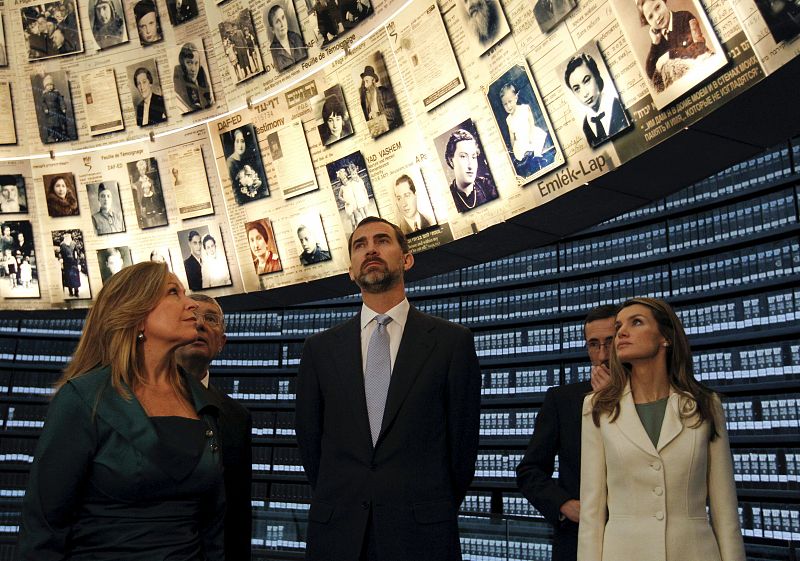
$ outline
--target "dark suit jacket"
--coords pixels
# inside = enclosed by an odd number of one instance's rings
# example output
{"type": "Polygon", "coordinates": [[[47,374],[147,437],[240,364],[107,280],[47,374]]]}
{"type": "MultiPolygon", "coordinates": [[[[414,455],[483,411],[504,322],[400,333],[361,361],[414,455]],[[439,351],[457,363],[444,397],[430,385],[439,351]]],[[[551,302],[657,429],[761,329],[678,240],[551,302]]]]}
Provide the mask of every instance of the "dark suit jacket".
{"type": "Polygon", "coordinates": [[[584,133],[591,147],[596,147],[615,135],[626,127],[628,124],[624,110],[619,99],[620,98],[616,98],[612,105],[611,119],[609,129],[605,135],[597,136],[588,121],[588,118],[584,118],[583,127],[584,133]]]}
{"type": "Polygon", "coordinates": [[[375,448],[372,443],[365,396],[360,341],[360,314],[338,326],[306,339],[298,376],[296,415],[297,437],[305,470],[313,490],[308,527],[306,560],[357,561],[371,513],[372,531],[382,559],[389,561],[452,561],[461,559],[456,514],[474,474],[479,432],[480,372],[471,333],[468,329],[410,309],[393,370],[381,430],[375,448]]]}
{"type": "Polygon", "coordinates": [[[186,259],[184,261],[184,266],[188,285],[191,290],[196,291],[202,289],[202,265],[192,254],[186,259]]]}
{"type": "Polygon", "coordinates": [[[227,505],[225,519],[225,559],[235,561],[248,561],[251,557],[252,510],[251,506],[252,460],[251,441],[252,419],[250,412],[242,405],[214,387],[209,385],[208,390],[211,396],[209,401],[217,405],[219,409],[218,426],[224,471],[224,479],[227,505]]]}
{"type": "Polygon", "coordinates": [[[143,99],[136,107],[136,117],[138,126],[148,126],[166,121],[167,119],[165,109],[164,98],[161,96],[156,94],[152,94],[148,114],[148,125],[142,125],[143,121],[144,103],[143,99]]]}
{"type": "Polygon", "coordinates": [[[554,540],[553,561],[575,561],[577,554],[577,525],[568,520],[560,521],[560,506],[568,500],[580,498],[580,456],[582,409],[584,398],[592,390],[590,382],[580,382],[551,388],[547,391],[542,407],[537,416],[533,435],[523,459],[517,468],[517,483],[522,493],[545,517],[555,528],[556,532],[554,540]],[[558,483],[552,478],[556,454],[559,458],[559,474],[558,483]]]}

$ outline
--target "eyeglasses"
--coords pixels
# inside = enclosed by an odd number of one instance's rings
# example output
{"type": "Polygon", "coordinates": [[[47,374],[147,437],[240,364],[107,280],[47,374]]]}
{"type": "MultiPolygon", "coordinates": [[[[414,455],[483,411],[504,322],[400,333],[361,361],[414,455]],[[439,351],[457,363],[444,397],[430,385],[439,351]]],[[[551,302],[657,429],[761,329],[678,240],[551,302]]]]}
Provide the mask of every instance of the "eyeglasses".
{"type": "Polygon", "coordinates": [[[210,327],[216,328],[221,327],[223,322],[223,318],[218,314],[210,312],[203,314],[194,314],[198,322],[201,322],[210,327]]]}
{"type": "Polygon", "coordinates": [[[591,340],[586,343],[586,348],[591,352],[598,352],[601,348],[609,350],[614,341],[614,337],[607,337],[603,342],[596,340],[591,340]]]}

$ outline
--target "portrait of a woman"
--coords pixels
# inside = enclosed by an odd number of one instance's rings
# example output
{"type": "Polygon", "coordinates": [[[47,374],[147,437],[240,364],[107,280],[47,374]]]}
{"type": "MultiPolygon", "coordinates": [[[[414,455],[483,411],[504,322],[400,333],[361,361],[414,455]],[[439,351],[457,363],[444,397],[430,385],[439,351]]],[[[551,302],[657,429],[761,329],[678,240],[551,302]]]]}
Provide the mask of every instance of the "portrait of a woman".
{"type": "Polygon", "coordinates": [[[97,0],[91,13],[92,18],[92,33],[100,49],[111,47],[127,41],[127,32],[120,5],[116,3],[116,0],[97,0]]]}
{"type": "Polygon", "coordinates": [[[243,204],[268,197],[270,193],[258,145],[255,129],[252,124],[248,124],[222,135],[223,149],[227,157],[226,163],[234,194],[238,204],[243,204]]]}
{"type": "Polygon", "coordinates": [[[69,174],[59,174],[61,175],[47,176],[44,178],[47,183],[47,193],[46,198],[48,213],[51,217],[55,217],[74,216],[79,215],[78,201],[76,196],[73,177],[69,174]]]}
{"type": "Polygon", "coordinates": [[[271,243],[271,239],[266,225],[264,220],[252,222],[246,223],[246,233],[254,267],[258,275],[282,271],[282,267],[279,255],[270,249],[271,243]]]}

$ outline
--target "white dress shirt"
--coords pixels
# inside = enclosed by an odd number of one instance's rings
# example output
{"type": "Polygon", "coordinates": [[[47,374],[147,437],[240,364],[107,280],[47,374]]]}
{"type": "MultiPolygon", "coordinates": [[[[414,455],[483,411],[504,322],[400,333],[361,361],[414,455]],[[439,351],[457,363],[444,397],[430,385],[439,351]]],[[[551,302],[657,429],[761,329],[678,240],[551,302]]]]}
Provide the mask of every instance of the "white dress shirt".
{"type": "MultiPolygon", "coordinates": [[[[389,335],[390,343],[390,362],[393,369],[410,307],[409,301],[405,298],[394,307],[387,311],[385,315],[391,316],[392,320],[386,327],[389,335]]],[[[361,311],[361,339],[362,373],[366,370],[367,352],[370,339],[378,324],[373,320],[379,314],[364,304],[361,311]]]]}

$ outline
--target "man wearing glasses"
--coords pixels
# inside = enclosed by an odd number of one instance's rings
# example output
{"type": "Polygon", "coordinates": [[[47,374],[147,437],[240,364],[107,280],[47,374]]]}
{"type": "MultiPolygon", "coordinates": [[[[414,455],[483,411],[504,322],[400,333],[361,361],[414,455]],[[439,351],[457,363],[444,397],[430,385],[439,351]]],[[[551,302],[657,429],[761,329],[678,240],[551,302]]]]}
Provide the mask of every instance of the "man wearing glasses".
{"type": "Polygon", "coordinates": [[[219,413],[218,421],[219,439],[221,445],[227,508],[225,516],[225,559],[250,560],[251,536],[251,481],[252,477],[251,442],[252,417],[246,408],[209,384],[209,365],[225,346],[224,318],[221,308],[214,298],[201,294],[193,294],[189,296],[198,303],[195,313],[197,320],[197,338],[194,342],[179,348],[176,354],[178,365],[208,388],[211,403],[217,406],[219,413]]]}
{"type": "Polygon", "coordinates": [[[604,305],[591,310],[584,320],[584,331],[587,351],[592,365],[591,381],[555,386],[548,390],[536,419],[533,435],[523,459],[517,468],[517,482],[523,495],[531,502],[554,527],[552,561],[575,561],[577,557],[578,524],[580,511],[580,466],[581,414],[584,397],[593,390],[598,390],[608,384],[610,377],[608,366],[615,330],[616,305],[604,305]],[[552,479],[556,455],[559,459],[559,472],[558,481],[552,479]]]}

